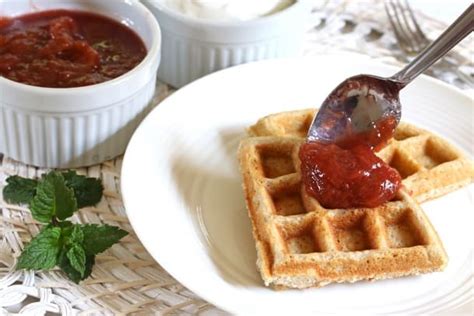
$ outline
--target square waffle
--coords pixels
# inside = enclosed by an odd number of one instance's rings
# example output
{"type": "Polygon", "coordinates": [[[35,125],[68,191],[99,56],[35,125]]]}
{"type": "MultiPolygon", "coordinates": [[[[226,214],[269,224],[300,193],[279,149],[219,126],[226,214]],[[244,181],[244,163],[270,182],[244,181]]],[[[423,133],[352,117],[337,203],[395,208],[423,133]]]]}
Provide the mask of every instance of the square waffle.
{"type": "Polygon", "coordinates": [[[395,199],[375,208],[327,209],[321,206],[317,200],[307,194],[301,181],[299,151],[313,118],[314,110],[302,110],[271,115],[260,120],[248,130],[251,137],[242,141],[239,150],[239,158],[248,210],[252,223],[258,258],[257,264],[265,284],[278,288],[301,288],[322,286],[334,282],[350,282],[397,277],[442,270],[448,261],[439,237],[418,203],[443,195],[473,181],[474,177],[474,164],[446,141],[426,131],[405,123],[399,125],[391,142],[377,155],[400,172],[403,178],[403,186],[395,199]]]}
{"type": "Polygon", "coordinates": [[[402,189],[396,199],[376,208],[328,209],[321,206],[318,201],[307,194],[302,184],[299,169],[298,150],[304,139],[289,137],[273,137],[251,137],[242,141],[239,150],[239,157],[248,209],[253,226],[253,233],[256,243],[258,258],[257,264],[265,284],[280,288],[301,288],[321,286],[334,282],[354,282],[360,280],[382,279],[442,270],[447,262],[447,257],[438,236],[427,217],[412,197],[402,189]]]}

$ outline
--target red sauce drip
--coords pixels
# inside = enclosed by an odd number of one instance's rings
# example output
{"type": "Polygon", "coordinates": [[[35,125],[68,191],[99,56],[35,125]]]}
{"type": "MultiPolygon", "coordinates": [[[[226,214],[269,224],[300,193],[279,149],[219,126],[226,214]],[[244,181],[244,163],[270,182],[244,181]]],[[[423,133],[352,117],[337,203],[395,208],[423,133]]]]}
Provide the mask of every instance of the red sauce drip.
{"type": "Polygon", "coordinates": [[[35,86],[61,88],[86,86],[99,83],[113,79],[131,70],[143,60],[147,52],[143,42],[134,31],[116,21],[100,15],[85,12],[61,10],[53,10],[20,16],[12,19],[0,18],[0,75],[11,80],[35,86]]]}
{"type": "Polygon", "coordinates": [[[369,132],[352,137],[339,144],[327,144],[319,142],[308,142],[302,145],[299,154],[303,181],[307,192],[318,200],[322,206],[329,208],[375,207],[393,199],[401,184],[401,177],[399,173],[375,155],[368,143],[374,143],[367,141],[377,138],[383,142],[376,148],[380,148],[392,137],[396,122],[393,118],[389,118],[376,126],[369,132]]]}

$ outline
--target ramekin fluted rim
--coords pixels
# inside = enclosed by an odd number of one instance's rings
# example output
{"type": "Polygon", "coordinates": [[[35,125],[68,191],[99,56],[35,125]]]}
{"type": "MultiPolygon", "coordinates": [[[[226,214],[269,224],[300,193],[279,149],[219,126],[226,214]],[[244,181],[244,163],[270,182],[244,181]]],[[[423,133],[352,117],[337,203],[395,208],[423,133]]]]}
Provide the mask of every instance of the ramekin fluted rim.
{"type": "Polygon", "coordinates": [[[270,23],[274,20],[280,19],[298,9],[299,6],[307,5],[307,0],[295,0],[295,2],[289,6],[277,12],[257,18],[243,21],[218,21],[205,19],[194,17],[177,12],[160,3],[159,1],[153,0],[148,0],[149,3],[173,18],[183,23],[189,24],[193,27],[208,27],[212,28],[216,27],[223,28],[232,28],[245,26],[254,27],[258,27],[258,25],[265,23],[270,23]]]}

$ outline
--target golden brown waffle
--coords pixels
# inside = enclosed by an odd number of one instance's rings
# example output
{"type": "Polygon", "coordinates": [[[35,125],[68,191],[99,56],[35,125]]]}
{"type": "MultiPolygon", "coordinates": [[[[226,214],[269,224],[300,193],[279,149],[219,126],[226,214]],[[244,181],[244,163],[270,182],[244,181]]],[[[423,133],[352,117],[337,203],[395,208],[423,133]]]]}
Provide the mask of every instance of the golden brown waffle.
{"type": "Polygon", "coordinates": [[[239,150],[239,157],[247,205],[252,223],[258,256],[257,264],[265,284],[280,288],[302,288],[320,286],[333,282],[352,282],[364,279],[381,279],[423,273],[440,270],[446,265],[447,258],[441,242],[426,216],[409,194],[401,190],[396,200],[389,202],[378,208],[343,209],[324,209],[314,198],[308,196],[302,185],[299,165],[298,150],[304,139],[300,137],[271,137],[250,137],[242,141],[239,150]]]}
{"type": "Polygon", "coordinates": [[[447,257],[437,234],[418,203],[440,196],[474,181],[474,164],[448,142],[429,132],[404,122],[398,126],[393,139],[377,155],[399,172],[403,178],[403,186],[396,199],[376,208],[326,209],[307,194],[301,182],[300,163],[298,155],[299,147],[303,143],[315,111],[311,109],[274,114],[261,119],[249,129],[250,138],[243,140],[239,149],[239,157],[247,205],[252,222],[258,257],[257,263],[265,284],[280,288],[301,288],[325,285],[332,282],[349,282],[396,277],[442,270],[446,264],[447,257]]]}
{"type": "MultiPolygon", "coordinates": [[[[427,131],[401,121],[395,132],[394,138],[384,149],[377,153],[379,157],[399,172],[403,179],[403,187],[420,203],[438,197],[455,190],[474,181],[474,162],[467,158],[458,150],[447,141],[427,131]]],[[[253,136],[278,136],[302,138],[306,137],[307,132],[315,113],[314,108],[305,110],[285,112],[270,115],[261,119],[249,129],[249,134],[253,136]]]]}

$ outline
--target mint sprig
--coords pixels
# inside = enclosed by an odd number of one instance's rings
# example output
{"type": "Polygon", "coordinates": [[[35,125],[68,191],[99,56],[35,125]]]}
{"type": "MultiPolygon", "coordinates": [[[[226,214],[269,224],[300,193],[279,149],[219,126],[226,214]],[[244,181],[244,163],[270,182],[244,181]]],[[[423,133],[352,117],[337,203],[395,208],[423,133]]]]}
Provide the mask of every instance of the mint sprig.
{"type": "Polygon", "coordinates": [[[7,185],[3,191],[4,198],[10,203],[19,204],[29,204],[32,215],[38,221],[47,224],[30,242],[23,251],[18,260],[16,269],[47,270],[57,266],[73,281],[77,283],[90,276],[95,260],[95,256],[109,248],[129,233],[119,228],[108,225],[86,224],[74,224],[67,220],[78,208],[97,204],[102,199],[103,186],[99,179],[91,178],[79,175],[74,171],[59,172],[51,171],[38,180],[28,179],[16,176],[12,176],[7,179],[7,185]]]}

